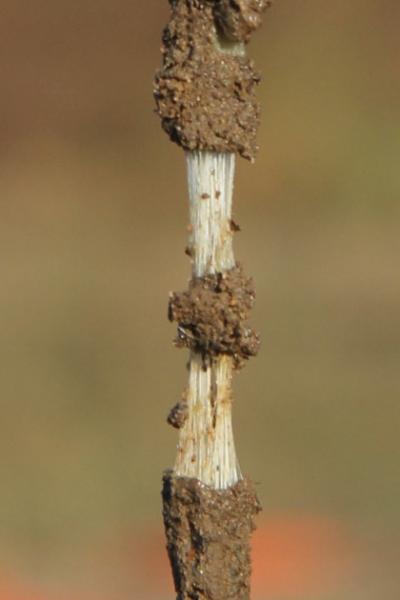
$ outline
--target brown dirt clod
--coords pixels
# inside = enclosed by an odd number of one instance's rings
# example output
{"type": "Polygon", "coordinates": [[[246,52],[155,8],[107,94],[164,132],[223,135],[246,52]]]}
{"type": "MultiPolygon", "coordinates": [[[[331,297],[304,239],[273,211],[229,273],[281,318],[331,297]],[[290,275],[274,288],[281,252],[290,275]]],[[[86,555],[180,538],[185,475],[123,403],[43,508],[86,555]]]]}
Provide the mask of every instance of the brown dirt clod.
{"type": "Polygon", "coordinates": [[[257,354],[260,343],[258,334],[244,324],[249,317],[255,298],[255,292],[252,279],[245,276],[240,266],[236,266],[233,270],[225,272],[193,279],[189,285],[189,290],[180,293],[174,292],[170,297],[168,312],[169,319],[178,323],[178,333],[174,343],[179,347],[187,347],[202,355],[205,366],[211,363],[213,358],[221,354],[233,356],[235,368],[240,368],[246,359],[257,354]]]}
{"type": "Polygon", "coordinates": [[[266,9],[273,3],[269,0],[215,0],[215,14],[218,25],[227,39],[234,41],[248,42],[251,35],[255,30],[259,28],[262,22],[262,16],[266,9]]]}
{"type": "Polygon", "coordinates": [[[251,567],[250,552],[250,535],[255,528],[254,518],[261,508],[253,487],[250,481],[245,479],[226,490],[215,490],[194,479],[174,476],[170,470],[164,474],[162,495],[163,501],[163,515],[167,538],[167,548],[172,568],[177,596],[177,600],[249,600],[251,567]]]}
{"type": "Polygon", "coordinates": [[[170,411],[167,417],[167,421],[173,428],[179,429],[183,426],[187,419],[188,415],[188,406],[186,400],[181,400],[176,403],[170,411]]]}
{"type": "MultiPolygon", "coordinates": [[[[161,119],[163,127],[172,140],[187,150],[208,150],[220,152],[236,152],[248,159],[253,159],[257,150],[256,135],[259,122],[260,108],[254,93],[261,77],[254,69],[252,62],[237,53],[222,51],[218,44],[221,28],[229,30],[239,27],[223,24],[230,22],[229,15],[239,13],[240,23],[254,23],[263,11],[254,8],[264,4],[263,0],[235,3],[243,7],[238,11],[225,3],[212,0],[170,0],[172,11],[170,22],[164,30],[162,47],[163,65],[156,75],[154,85],[154,93],[157,113],[161,119]]],[[[246,40],[252,27],[246,25],[248,33],[243,34],[246,40]]],[[[243,31],[243,24],[238,29],[243,31]]]]}

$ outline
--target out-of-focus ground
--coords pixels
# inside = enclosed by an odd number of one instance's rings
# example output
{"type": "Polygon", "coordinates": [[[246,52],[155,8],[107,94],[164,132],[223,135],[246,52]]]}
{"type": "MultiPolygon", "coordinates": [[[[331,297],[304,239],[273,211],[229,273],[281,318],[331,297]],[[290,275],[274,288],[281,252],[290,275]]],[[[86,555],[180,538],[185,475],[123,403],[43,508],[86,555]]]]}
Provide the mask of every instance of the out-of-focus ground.
{"type": "MultiPolygon", "coordinates": [[[[173,329],[165,319],[168,291],[185,287],[190,268],[185,253],[187,215],[183,153],[168,142],[152,112],[151,81],[159,61],[160,32],[168,17],[167,1],[85,0],[80,2],[3,0],[0,9],[0,269],[1,395],[0,452],[0,600],[164,600],[174,597],[163,544],[160,514],[160,475],[174,460],[176,434],[163,419],[186,385],[185,354],[172,348],[173,329]]],[[[400,190],[400,4],[394,1],[278,1],[249,49],[264,77],[260,90],[263,112],[259,156],[255,166],[239,162],[234,214],[244,230],[236,238],[237,255],[257,280],[258,296],[254,320],[263,335],[263,350],[236,378],[234,424],[242,468],[256,480],[264,511],[254,543],[254,600],[397,600],[400,596],[399,368],[400,358],[399,194],[400,190]]]]}

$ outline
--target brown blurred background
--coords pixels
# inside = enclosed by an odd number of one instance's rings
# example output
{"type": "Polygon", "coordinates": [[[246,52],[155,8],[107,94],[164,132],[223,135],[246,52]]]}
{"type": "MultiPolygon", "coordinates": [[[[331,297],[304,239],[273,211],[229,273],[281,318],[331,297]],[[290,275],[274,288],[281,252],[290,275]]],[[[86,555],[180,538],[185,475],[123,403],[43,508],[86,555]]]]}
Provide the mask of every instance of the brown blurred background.
{"type": "MultiPolygon", "coordinates": [[[[0,329],[1,333],[0,516],[0,600],[41,600],[165,600],[174,598],[163,546],[159,496],[161,471],[173,463],[177,433],[165,425],[165,415],[186,385],[185,352],[172,349],[173,329],[165,319],[168,291],[185,287],[190,268],[185,253],[187,214],[183,152],[169,143],[153,113],[152,77],[160,62],[160,35],[169,13],[167,0],[83,0],[79,2],[2,0],[0,10],[0,329]]],[[[235,216],[243,230],[236,240],[237,255],[256,279],[259,294],[254,319],[263,336],[263,352],[236,378],[234,416],[237,445],[243,470],[256,479],[264,510],[255,544],[254,598],[306,600],[397,600],[400,596],[399,366],[400,358],[399,194],[400,190],[400,4],[394,0],[277,1],[249,50],[264,78],[259,93],[264,111],[257,164],[239,163],[235,197],[235,216]]]]}

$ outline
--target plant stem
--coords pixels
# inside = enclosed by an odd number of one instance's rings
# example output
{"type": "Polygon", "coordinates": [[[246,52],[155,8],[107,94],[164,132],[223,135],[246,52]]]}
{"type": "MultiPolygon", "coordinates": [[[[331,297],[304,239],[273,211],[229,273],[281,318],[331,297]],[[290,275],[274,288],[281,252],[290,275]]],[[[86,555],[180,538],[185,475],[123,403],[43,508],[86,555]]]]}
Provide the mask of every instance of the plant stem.
{"type": "Polygon", "coordinates": [[[260,108],[255,93],[260,77],[245,55],[245,46],[254,30],[261,24],[262,14],[269,4],[269,0],[242,0],[236,3],[229,0],[171,0],[171,18],[163,33],[163,65],[155,76],[154,93],[158,113],[168,137],[186,150],[190,217],[188,253],[192,260],[192,276],[187,291],[170,293],[169,319],[178,323],[177,347],[189,347],[189,380],[184,399],[172,409],[167,422],[180,429],[177,455],[173,471],[166,471],[163,480],[163,515],[168,549],[178,600],[249,600],[251,564],[250,539],[254,526],[254,518],[261,508],[251,481],[242,477],[235,451],[232,427],[232,371],[241,367],[259,349],[259,336],[246,323],[254,303],[255,293],[252,281],[235,262],[233,250],[233,232],[238,229],[232,219],[232,197],[236,154],[253,161],[257,150],[256,135],[259,122],[260,108]]]}
{"type": "MultiPolygon", "coordinates": [[[[206,368],[202,358],[198,353],[190,352],[189,383],[187,391],[188,418],[180,430],[177,456],[174,470],[176,475],[195,478],[214,489],[225,489],[236,483],[242,477],[236,456],[232,428],[232,378],[233,362],[231,357],[224,355],[219,356],[206,368]]],[[[209,274],[222,273],[233,268],[235,264],[233,249],[233,234],[231,229],[233,184],[235,165],[235,155],[231,153],[220,153],[205,151],[195,151],[186,153],[187,163],[190,212],[190,253],[192,257],[192,276],[196,278],[209,274]]]]}

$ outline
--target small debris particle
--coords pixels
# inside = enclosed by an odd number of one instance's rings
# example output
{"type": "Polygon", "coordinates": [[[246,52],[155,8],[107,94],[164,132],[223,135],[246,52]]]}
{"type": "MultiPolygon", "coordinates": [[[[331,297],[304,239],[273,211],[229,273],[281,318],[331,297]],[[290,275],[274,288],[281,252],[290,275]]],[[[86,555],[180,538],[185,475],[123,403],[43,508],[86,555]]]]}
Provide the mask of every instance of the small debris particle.
{"type": "Polygon", "coordinates": [[[232,41],[241,41],[247,43],[252,33],[261,26],[263,12],[272,5],[271,0],[218,0],[215,4],[215,10],[217,22],[219,27],[228,39],[232,41]]]}
{"type": "Polygon", "coordinates": [[[183,426],[187,419],[188,415],[188,406],[185,400],[182,400],[175,404],[175,405],[171,410],[168,415],[167,420],[168,424],[177,429],[179,429],[183,426]]]}
{"type": "Polygon", "coordinates": [[[221,195],[221,191],[217,190],[215,193],[215,198],[218,199],[219,199],[221,195]]]}
{"type": "Polygon", "coordinates": [[[185,253],[188,257],[193,258],[194,254],[193,249],[191,246],[186,246],[185,249],[185,253]]]}
{"type": "Polygon", "coordinates": [[[229,223],[231,231],[234,232],[239,232],[241,231],[241,227],[240,226],[235,220],[231,219],[229,223]]]}
{"type": "Polygon", "coordinates": [[[202,193],[204,194],[201,194],[201,199],[204,199],[205,200],[210,198],[210,195],[206,193],[202,193]]]}

